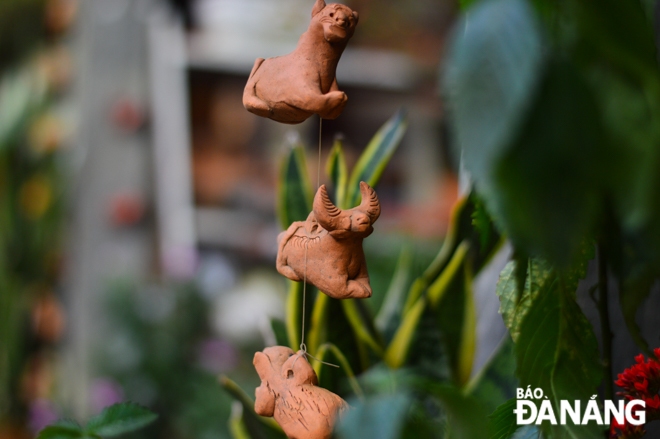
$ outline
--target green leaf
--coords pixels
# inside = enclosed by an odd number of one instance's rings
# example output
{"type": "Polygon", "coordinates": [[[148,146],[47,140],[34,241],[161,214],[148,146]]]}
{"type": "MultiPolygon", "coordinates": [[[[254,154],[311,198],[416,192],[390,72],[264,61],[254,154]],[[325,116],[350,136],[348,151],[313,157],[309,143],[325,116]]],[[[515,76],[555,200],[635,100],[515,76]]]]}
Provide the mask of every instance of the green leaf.
{"type": "Polygon", "coordinates": [[[420,297],[417,301],[406,313],[392,340],[385,351],[384,360],[389,367],[395,369],[402,367],[407,359],[416,331],[427,304],[426,297],[420,297]]]}
{"type": "Polygon", "coordinates": [[[384,351],[381,340],[377,340],[378,335],[370,324],[371,322],[364,317],[364,313],[358,308],[359,306],[355,299],[343,299],[341,302],[345,315],[355,336],[364,343],[371,348],[374,353],[380,357],[384,356],[384,351]]]}
{"type": "Polygon", "coordinates": [[[387,292],[379,311],[374,321],[375,326],[380,333],[385,335],[385,339],[390,339],[392,333],[396,328],[400,322],[404,304],[406,291],[411,275],[413,255],[410,245],[404,245],[400,253],[394,273],[387,292]]]}
{"type": "Polygon", "coordinates": [[[314,364],[314,369],[320,380],[320,378],[323,367],[332,367],[323,364],[322,361],[328,362],[326,354],[330,352],[337,360],[341,369],[345,374],[354,393],[360,398],[364,396],[364,394],[346,357],[337,346],[331,343],[322,344],[316,354],[316,360],[319,360],[314,364]]]}
{"type": "Polygon", "coordinates": [[[360,193],[359,184],[362,180],[372,187],[375,187],[389,161],[400,143],[407,128],[408,124],[407,116],[405,110],[400,110],[382,126],[373,137],[360,157],[352,172],[348,185],[346,201],[344,208],[350,208],[358,204],[360,193]]]}
{"type": "Polygon", "coordinates": [[[395,439],[400,437],[411,400],[407,394],[398,393],[391,395],[380,395],[367,398],[363,403],[358,400],[350,401],[352,408],[342,417],[337,428],[338,437],[342,439],[395,439]]]}
{"type": "Polygon", "coordinates": [[[500,278],[497,285],[497,294],[500,299],[500,313],[514,341],[517,341],[520,334],[520,326],[542,286],[552,274],[552,267],[547,263],[538,259],[529,259],[525,261],[514,260],[508,263],[500,274],[500,278]],[[527,264],[525,281],[522,290],[518,277],[518,265],[524,262],[527,264]]]}
{"type": "Polygon", "coordinates": [[[297,351],[300,345],[302,313],[302,299],[304,283],[302,282],[296,282],[288,280],[289,288],[286,305],[286,331],[289,342],[289,346],[295,351],[297,351]]]}
{"type": "Polygon", "coordinates": [[[507,149],[532,99],[542,71],[544,55],[541,33],[533,12],[527,2],[520,0],[492,0],[481,2],[471,8],[457,26],[450,47],[442,83],[449,110],[451,127],[464,164],[478,183],[488,179],[492,171],[491,167],[507,149]]]}
{"type": "Polygon", "coordinates": [[[616,0],[603,0],[596,2],[586,2],[578,0],[568,1],[570,17],[573,25],[577,27],[581,45],[579,54],[588,62],[595,59],[604,64],[612,66],[628,75],[632,75],[647,88],[653,87],[647,81],[658,73],[657,52],[652,24],[647,18],[643,7],[640,1],[616,0]]]}
{"type": "Polygon", "coordinates": [[[343,147],[343,139],[340,137],[336,137],[334,141],[333,146],[329,154],[326,165],[326,173],[329,177],[332,183],[334,190],[334,204],[342,208],[347,204],[345,203],[348,177],[348,172],[343,147]]]}
{"type": "Polygon", "coordinates": [[[287,326],[285,322],[276,318],[270,319],[271,328],[275,337],[277,345],[282,346],[290,346],[287,331],[287,326]]]}
{"type": "Polygon", "coordinates": [[[242,417],[243,425],[252,438],[286,438],[281,428],[273,418],[268,417],[264,417],[257,415],[254,409],[254,401],[233,381],[224,375],[219,378],[220,383],[224,389],[242,405],[242,417]]]}
{"type": "Polygon", "coordinates": [[[449,418],[449,424],[451,432],[451,437],[455,439],[471,439],[484,437],[487,430],[487,414],[480,402],[472,397],[466,395],[455,387],[429,380],[420,380],[414,379],[412,381],[415,388],[439,399],[447,413],[449,418]]]}
{"type": "MultiPolygon", "coordinates": [[[[522,322],[518,339],[516,343],[517,369],[521,387],[541,388],[552,403],[556,414],[558,413],[560,400],[581,401],[584,407],[591,396],[598,393],[597,388],[602,378],[602,369],[600,364],[598,346],[593,329],[576,302],[574,292],[576,285],[567,285],[554,271],[540,286],[526,316],[522,322]]],[[[604,432],[603,428],[592,423],[585,426],[576,425],[556,426],[541,425],[542,429],[564,437],[576,439],[602,439],[604,432]]]]}
{"type": "Polygon", "coordinates": [[[310,352],[316,352],[320,345],[327,340],[327,329],[329,305],[330,297],[322,293],[317,295],[311,315],[310,327],[308,333],[307,342],[310,352]]]}
{"type": "Polygon", "coordinates": [[[79,438],[83,437],[84,432],[81,426],[73,420],[61,420],[53,423],[40,431],[36,439],[66,439],[79,438]]]}
{"type": "Polygon", "coordinates": [[[530,255],[543,257],[565,268],[579,257],[585,238],[593,234],[593,227],[600,218],[599,209],[602,201],[603,171],[603,130],[594,96],[581,74],[570,63],[554,63],[549,66],[533,107],[529,112],[528,118],[511,148],[494,166],[494,181],[483,193],[489,209],[516,247],[530,255]]]}
{"type": "Polygon", "coordinates": [[[153,422],[157,419],[158,415],[146,408],[137,404],[127,402],[125,403],[119,403],[106,408],[98,415],[90,419],[85,429],[86,434],[104,436],[115,436],[137,430],[153,422]]]}
{"type": "Polygon", "coordinates": [[[471,395],[480,401],[488,411],[494,411],[502,404],[508,400],[516,396],[516,390],[519,386],[515,373],[516,363],[515,348],[511,337],[505,336],[496,351],[482,368],[472,379],[465,389],[466,393],[471,395]]]}
{"type": "Polygon", "coordinates": [[[293,146],[286,156],[281,168],[279,182],[277,211],[281,226],[286,230],[294,221],[305,221],[312,209],[312,205],[313,195],[311,183],[306,168],[304,150],[301,146],[293,146]]]}
{"type": "Polygon", "coordinates": [[[516,416],[513,411],[515,409],[517,399],[509,399],[509,400],[497,408],[496,411],[489,416],[488,429],[489,439],[510,439],[513,434],[520,428],[516,421],[516,416]]]}

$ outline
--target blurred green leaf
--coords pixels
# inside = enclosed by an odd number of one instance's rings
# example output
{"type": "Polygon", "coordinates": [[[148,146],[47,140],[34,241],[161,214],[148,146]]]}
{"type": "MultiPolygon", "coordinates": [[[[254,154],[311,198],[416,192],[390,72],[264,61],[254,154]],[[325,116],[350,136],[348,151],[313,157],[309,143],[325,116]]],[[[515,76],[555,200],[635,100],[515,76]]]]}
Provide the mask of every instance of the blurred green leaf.
{"type": "Polygon", "coordinates": [[[331,343],[326,343],[321,345],[316,354],[316,359],[318,360],[314,366],[314,369],[320,380],[321,372],[323,367],[333,367],[320,363],[323,361],[328,362],[327,357],[328,352],[332,354],[337,360],[342,371],[344,372],[355,395],[361,398],[364,394],[346,357],[337,346],[331,343]]]}
{"type": "Polygon", "coordinates": [[[307,340],[308,339],[307,344],[310,352],[317,352],[321,344],[327,340],[327,326],[330,297],[323,293],[318,294],[312,311],[307,340]]]}
{"type": "Polygon", "coordinates": [[[378,335],[373,329],[370,319],[366,319],[363,313],[360,312],[358,303],[356,303],[356,299],[345,299],[341,301],[343,309],[351,327],[356,337],[372,349],[373,352],[380,357],[382,357],[384,353],[382,342],[383,341],[377,340],[378,335]]]}
{"type": "Polygon", "coordinates": [[[297,351],[300,345],[301,336],[302,308],[302,300],[304,284],[303,282],[296,282],[288,280],[289,288],[286,305],[286,327],[287,337],[289,341],[289,346],[295,351],[297,351]]]}
{"type": "Polygon", "coordinates": [[[451,434],[451,437],[455,439],[468,439],[481,438],[487,435],[487,413],[482,404],[471,396],[467,396],[455,387],[448,385],[425,379],[417,379],[413,378],[411,381],[414,388],[418,390],[434,396],[440,400],[448,415],[451,434]]]}
{"type": "Polygon", "coordinates": [[[350,208],[358,204],[360,195],[359,182],[364,181],[373,188],[379,180],[384,170],[402,139],[408,125],[407,116],[405,110],[399,110],[396,114],[385,123],[377,132],[371,140],[360,157],[352,172],[348,185],[345,208],[350,208]]]}
{"type": "Polygon", "coordinates": [[[405,296],[411,274],[413,255],[411,247],[405,244],[401,250],[397,264],[384,300],[374,321],[375,326],[381,334],[383,334],[386,340],[390,340],[400,321],[405,301],[405,296]]]}
{"type": "Polygon", "coordinates": [[[106,408],[98,415],[90,419],[85,429],[85,433],[91,435],[97,435],[105,437],[110,437],[134,431],[152,423],[157,419],[158,415],[146,408],[137,404],[127,402],[125,403],[118,403],[106,408]]]}
{"type": "Polygon", "coordinates": [[[293,146],[286,156],[282,165],[279,182],[277,211],[281,226],[286,229],[295,221],[305,221],[312,209],[313,192],[306,167],[304,151],[301,146],[293,146]]]}
{"type": "Polygon", "coordinates": [[[235,402],[236,405],[232,406],[232,411],[231,416],[229,422],[229,429],[233,439],[252,439],[243,420],[243,406],[239,402],[235,402]]]}
{"type": "Polygon", "coordinates": [[[569,63],[555,63],[549,66],[533,106],[519,135],[510,149],[495,165],[493,186],[483,194],[487,205],[514,245],[529,254],[543,256],[552,262],[567,267],[578,258],[584,240],[592,234],[602,200],[600,189],[603,183],[602,166],[604,142],[598,108],[591,91],[582,76],[569,63]]]}
{"type": "Polygon", "coordinates": [[[270,321],[271,328],[275,337],[277,345],[282,346],[290,346],[287,331],[287,327],[286,323],[282,320],[273,317],[270,321]]]}
{"type": "Polygon", "coordinates": [[[426,297],[420,297],[417,301],[405,314],[401,323],[392,340],[385,351],[384,360],[387,365],[394,369],[400,368],[404,365],[408,355],[418,326],[421,318],[426,308],[427,302],[426,297]]]}
{"type": "Polygon", "coordinates": [[[396,439],[400,437],[406,416],[411,400],[406,394],[399,393],[392,395],[380,395],[368,398],[364,401],[354,400],[350,401],[352,408],[342,417],[336,430],[340,439],[396,439]]]}
{"type": "Polygon", "coordinates": [[[326,165],[326,174],[330,177],[334,190],[334,204],[341,208],[345,208],[346,204],[345,203],[348,177],[348,172],[343,147],[343,139],[340,137],[336,137],[334,141],[333,146],[329,154],[326,165]]]}
{"type": "Polygon", "coordinates": [[[242,406],[242,419],[243,425],[248,432],[251,438],[256,439],[279,439],[286,438],[281,428],[273,418],[258,416],[254,410],[254,401],[234,382],[225,376],[220,376],[220,383],[224,389],[232,395],[242,406]]]}
{"type": "Polygon", "coordinates": [[[465,389],[466,393],[471,395],[480,401],[489,412],[495,411],[499,405],[516,396],[516,390],[519,386],[517,377],[515,376],[516,362],[516,358],[514,344],[510,336],[506,335],[497,348],[496,351],[482,368],[472,379],[465,389]]]}
{"type": "MultiPolygon", "coordinates": [[[[578,55],[588,62],[598,62],[614,66],[618,70],[634,76],[647,87],[653,87],[647,80],[658,73],[657,52],[652,24],[648,19],[640,1],[616,0],[603,0],[596,2],[588,2],[577,0],[572,0],[566,3],[568,7],[564,12],[576,26],[579,37],[578,55]]],[[[543,0],[550,4],[552,0],[543,0]]]]}
{"type": "Polygon", "coordinates": [[[62,439],[81,438],[84,434],[83,428],[77,423],[71,420],[59,420],[48,426],[40,431],[36,439],[62,439]]]}
{"type": "Polygon", "coordinates": [[[528,3],[522,0],[489,0],[481,2],[469,9],[456,28],[450,47],[442,83],[449,110],[451,126],[463,163],[478,183],[484,183],[492,173],[492,166],[507,149],[532,99],[541,75],[544,59],[544,53],[541,33],[533,12],[528,3]]]}
{"type": "MultiPolygon", "coordinates": [[[[521,387],[542,388],[557,413],[560,400],[581,401],[585,404],[595,394],[602,379],[602,368],[600,363],[598,346],[593,329],[575,300],[574,290],[577,284],[568,284],[554,271],[544,282],[536,287],[539,291],[530,293],[536,296],[520,326],[520,334],[516,343],[517,369],[521,387]]],[[[542,425],[542,429],[552,431],[556,434],[565,434],[572,438],[578,439],[603,438],[604,428],[593,424],[583,426],[570,425],[562,426],[554,426],[542,425]]]]}

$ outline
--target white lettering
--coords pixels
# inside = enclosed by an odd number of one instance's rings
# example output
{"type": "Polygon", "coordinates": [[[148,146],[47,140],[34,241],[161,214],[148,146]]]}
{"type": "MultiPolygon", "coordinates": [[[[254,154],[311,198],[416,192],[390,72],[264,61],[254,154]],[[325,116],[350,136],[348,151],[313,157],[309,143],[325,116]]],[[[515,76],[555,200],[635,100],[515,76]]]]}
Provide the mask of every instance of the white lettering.
{"type": "Polygon", "coordinates": [[[517,415],[516,419],[517,425],[528,425],[533,423],[537,415],[537,407],[533,402],[524,400],[518,400],[515,411],[513,412],[517,415]],[[527,413],[529,411],[525,409],[525,407],[529,408],[530,415],[528,419],[524,419],[524,417],[527,413]]]}
{"type": "Polygon", "coordinates": [[[549,400],[544,400],[541,405],[538,416],[536,420],[536,424],[539,425],[544,421],[549,421],[553,425],[557,425],[557,421],[551,404],[549,400]]]}
{"type": "Polygon", "coordinates": [[[587,404],[586,410],[582,422],[583,425],[587,425],[590,420],[595,420],[598,425],[603,425],[603,421],[598,405],[597,401],[591,399],[587,404]]]}
{"type": "Polygon", "coordinates": [[[574,425],[581,425],[580,416],[580,412],[581,402],[578,400],[574,401],[574,406],[571,406],[570,401],[565,400],[561,400],[560,405],[560,425],[566,425],[567,414],[569,415],[571,420],[574,425]]]}
{"type": "Polygon", "coordinates": [[[604,406],[605,413],[604,416],[604,421],[606,425],[611,425],[611,416],[613,415],[618,424],[623,425],[625,417],[624,419],[625,414],[624,403],[622,400],[618,401],[618,410],[613,401],[606,400],[604,406]]]}
{"type": "Polygon", "coordinates": [[[645,424],[646,420],[646,414],[645,410],[640,410],[636,411],[633,416],[632,409],[636,406],[640,406],[645,409],[646,403],[642,400],[633,400],[628,403],[625,408],[625,412],[626,418],[629,423],[633,425],[641,425],[645,424]]]}

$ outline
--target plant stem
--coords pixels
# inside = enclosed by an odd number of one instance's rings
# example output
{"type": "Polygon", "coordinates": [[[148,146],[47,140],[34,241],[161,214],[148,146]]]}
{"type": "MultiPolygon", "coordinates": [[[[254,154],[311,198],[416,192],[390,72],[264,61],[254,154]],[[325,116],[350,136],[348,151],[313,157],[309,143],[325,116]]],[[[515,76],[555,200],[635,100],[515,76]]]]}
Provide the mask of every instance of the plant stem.
{"type": "Polygon", "coordinates": [[[603,247],[600,243],[597,247],[599,296],[598,307],[600,319],[602,340],[602,361],[604,373],[604,378],[605,400],[612,400],[614,395],[613,388],[612,357],[612,345],[613,335],[611,330],[609,314],[608,289],[608,284],[607,263],[603,247]]]}

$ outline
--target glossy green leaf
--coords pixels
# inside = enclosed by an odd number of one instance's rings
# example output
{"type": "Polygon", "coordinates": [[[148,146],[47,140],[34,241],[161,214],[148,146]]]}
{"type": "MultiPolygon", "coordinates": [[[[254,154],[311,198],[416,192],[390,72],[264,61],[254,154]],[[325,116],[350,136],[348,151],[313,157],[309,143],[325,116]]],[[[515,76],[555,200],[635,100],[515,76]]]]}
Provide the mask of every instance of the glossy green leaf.
{"type": "Polygon", "coordinates": [[[301,146],[293,146],[287,154],[283,162],[280,173],[278,192],[277,214],[282,228],[287,229],[294,221],[304,221],[308,216],[312,209],[312,205],[313,195],[311,183],[306,168],[304,151],[301,146]]]}
{"type": "Polygon", "coordinates": [[[119,403],[106,408],[98,415],[90,419],[85,429],[86,434],[97,435],[105,437],[111,437],[137,430],[155,421],[159,416],[146,408],[137,404],[131,403],[119,403]]]}
{"type": "Polygon", "coordinates": [[[442,82],[450,115],[451,127],[464,164],[478,183],[489,178],[492,166],[507,149],[530,103],[541,75],[544,58],[544,52],[540,29],[528,2],[521,0],[491,0],[481,2],[470,9],[456,27],[445,65],[445,72],[442,82]]]}
{"type": "Polygon", "coordinates": [[[379,180],[384,170],[402,139],[408,125],[407,116],[405,110],[399,110],[396,114],[385,123],[377,132],[371,140],[360,157],[352,172],[348,185],[345,207],[349,208],[358,204],[360,200],[360,194],[359,183],[363,181],[374,187],[379,180]]]}
{"type": "Polygon", "coordinates": [[[345,156],[343,149],[343,141],[341,137],[337,137],[334,141],[333,146],[329,154],[326,165],[326,173],[330,179],[334,190],[334,204],[343,209],[347,208],[346,205],[346,194],[348,178],[348,173],[345,156]]]}

